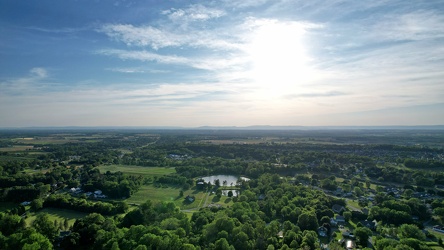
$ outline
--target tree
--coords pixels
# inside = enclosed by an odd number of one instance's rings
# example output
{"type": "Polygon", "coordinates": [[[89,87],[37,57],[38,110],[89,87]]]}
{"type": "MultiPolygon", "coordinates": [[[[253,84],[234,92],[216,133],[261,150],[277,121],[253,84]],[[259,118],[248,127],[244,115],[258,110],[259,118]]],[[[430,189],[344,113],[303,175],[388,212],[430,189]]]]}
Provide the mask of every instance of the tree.
{"type": "Polygon", "coordinates": [[[228,190],[228,197],[232,197],[233,195],[233,193],[231,189],[229,192],[228,190]]]}
{"type": "Polygon", "coordinates": [[[369,189],[370,189],[371,185],[371,183],[369,179],[367,179],[365,183],[366,184],[366,188],[369,189]]]}
{"type": "Polygon", "coordinates": [[[323,224],[326,223],[330,223],[330,217],[328,216],[323,216],[320,221],[322,225],[323,224]]]}
{"type": "Polygon", "coordinates": [[[38,214],[34,222],[33,223],[33,227],[39,232],[48,238],[49,240],[54,241],[56,237],[58,234],[58,229],[54,224],[54,223],[50,221],[49,216],[49,215],[45,213],[42,213],[38,214]]]}
{"type": "Polygon", "coordinates": [[[433,213],[436,215],[440,216],[444,216],[444,207],[439,207],[434,209],[433,208],[433,213]]]}
{"type": "Polygon", "coordinates": [[[215,250],[230,250],[231,248],[228,242],[225,238],[222,238],[218,240],[215,243],[215,250]]]}
{"type": "Polygon", "coordinates": [[[415,225],[413,224],[404,224],[400,226],[398,232],[398,236],[401,238],[412,238],[424,241],[426,238],[425,234],[415,225]]]}
{"type": "Polygon", "coordinates": [[[39,198],[38,199],[34,199],[31,203],[31,208],[35,211],[39,210],[43,208],[43,199],[39,198]]]}
{"type": "Polygon", "coordinates": [[[1,213],[0,214],[0,231],[3,235],[8,236],[25,227],[25,225],[23,225],[22,218],[18,215],[12,215],[1,213]]]}
{"type": "Polygon", "coordinates": [[[305,248],[312,249],[319,249],[318,236],[316,232],[315,231],[307,230],[308,231],[304,231],[303,236],[301,247],[303,249],[307,249],[305,248]]]}
{"type": "Polygon", "coordinates": [[[354,230],[354,233],[357,239],[357,240],[361,246],[367,246],[367,242],[369,237],[372,235],[372,231],[369,229],[365,227],[359,227],[354,230]]]}
{"type": "Polygon", "coordinates": [[[357,197],[361,197],[363,193],[362,189],[361,188],[356,186],[354,189],[354,192],[357,197]]]}
{"type": "Polygon", "coordinates": [[[353,214],[349,211],[344,211],[346,212],[343,212],[344,219],[347,221],[349,221],[351,219],[352,215],[353,214]]]}
{"type": "Polygon", "coordinates": [[[69,222],[67,218],[65,218],[63,224],[64,222],[63,226],[64,224],[64,230],[68,230],[69,228],[69,222]]]}
{"type": "Polygon", "coordinates": [[[406,189],[403,194],[406,198],[411,198],[414,192],[414,191],[410,189],[406,189]]]}
{"type": "Polygon", "coordinates": [[[302,231],[307,230],[311,230],[316,231],[319,226],[317,218],[315,214],[308,212],[304,212],[298,217],[298,221],[297,224],[302,231]]]}

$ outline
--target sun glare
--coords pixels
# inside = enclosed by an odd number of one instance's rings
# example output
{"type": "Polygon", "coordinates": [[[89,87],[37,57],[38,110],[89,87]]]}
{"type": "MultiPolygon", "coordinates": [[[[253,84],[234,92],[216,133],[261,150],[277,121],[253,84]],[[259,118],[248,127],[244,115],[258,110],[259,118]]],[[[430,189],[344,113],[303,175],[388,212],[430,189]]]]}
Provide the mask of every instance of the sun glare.
{"type": "Polygon", "coordinates": [[[303,25],[296,23],[282,23],[275,21],[269,21],[260,25],[254,30],[251,42],[249,46],[248,51],[252,65],[251,77],[258,88],[258,92],[263,92],[268,97],[280,95],[284,93],[291,93],[297,90],[297,87],[312,78],[312,73],[308,66],[309,58],[302,39],[305,32],[303,25]]]}

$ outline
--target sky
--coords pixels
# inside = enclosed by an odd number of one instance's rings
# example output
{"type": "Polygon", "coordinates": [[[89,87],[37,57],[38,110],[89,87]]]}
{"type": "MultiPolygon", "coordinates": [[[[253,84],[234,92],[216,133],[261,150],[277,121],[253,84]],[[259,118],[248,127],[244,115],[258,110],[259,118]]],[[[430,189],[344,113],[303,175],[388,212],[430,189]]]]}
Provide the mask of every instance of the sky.
{"type": "Polygon", "coordinates": [[[374,0],[370,1],[342,0],[242,0],[196,1],[166,0],[131,1],[127,0],[28,1],[4,0],[0,3],[0,127],[59,126],[180,126],[184,127],[272,125],[278,126],[360,126],[413,125],[444,125],[444,3],[440,0],[374,0]]]}

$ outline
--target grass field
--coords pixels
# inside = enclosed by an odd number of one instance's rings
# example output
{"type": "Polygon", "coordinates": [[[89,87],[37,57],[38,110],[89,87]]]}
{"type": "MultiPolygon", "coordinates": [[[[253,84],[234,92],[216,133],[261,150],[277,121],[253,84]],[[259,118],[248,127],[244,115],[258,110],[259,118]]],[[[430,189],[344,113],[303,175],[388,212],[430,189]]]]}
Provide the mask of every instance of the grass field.
{"type": "Polygon", "coordinates": [[[161,176],[173,173],[175,173],[175,169],[173,168],[157,167],[144,167],[140,166],[124,165],[103,165],[98,167],[102,174],[103,173],[108,172],[106,171],[115,172],[119,171],[125,174],[133,175],[152,176],[161,176]]]}
{"type": "Polygon", "coordinates": [[[0,148],[0,152],[14,152],[30,150],[34,148],[33,146],[13,145],[15,146],[9,147],[0,148]]]}
{"type": "Polygon", "coordinates": [[[157,188],[151,185],[144,185],[140,187],[138,191],[125,201],[129,204],[141,204],[145,202],[146,200],[159,201],[171,201],[173,202],[178,198],[180,190],[179,188],[168,187],[164,188],[157,188]]]}
{"type": "Polygon", "coordinates": [[[52,221],[56,220],[60,222],[61,220],[62,222],[67,218],[69,223],[69,227],[73,225],[76,219],[82,218],[89,214],[70,210],[51,208],[45,208],[35,213],[32,213],[25,221],[28,226],[32,225],[32,224],[36,217],[38,213],[46,213],[49,215],[49,219],[52,221]]]}
{"type": "MultiPolygon", "coordinates": [[[[192,189],[185,191],[182,197],[178,195],[180,195],[181,188],[177,187],[155,187],[152,185],[144,185],[140,187],[139,191],[134,194],[129,198],[125,200],[129,204],[136,204],[138,205],[150,200],[154,202],[174,202],[176,206],[183,210],[186,209],[193,209],[201,207],[204,205],[207,193],[198,190],[192,189]],[[195,197],[195,201],[191,203],[186,202],[185,199],[188,195],[195,197]]],[[[211,203],[211,196],[208,200],[208,204],[211,203]]]]}

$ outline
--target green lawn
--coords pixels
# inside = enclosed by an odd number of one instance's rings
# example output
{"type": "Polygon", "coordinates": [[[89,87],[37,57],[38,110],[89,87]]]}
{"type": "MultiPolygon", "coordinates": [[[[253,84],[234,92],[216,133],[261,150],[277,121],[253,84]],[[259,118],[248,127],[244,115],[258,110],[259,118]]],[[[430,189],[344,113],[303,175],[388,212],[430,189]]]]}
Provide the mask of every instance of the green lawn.
{"type": "Polygon", "coordinates": [[[67,218],[69,222],[69,224],[71,227],[74,223],[76,219],[82,218],[89,214],[70,210],[51,208],[45,208],[35,213],[31,213],[31,215],[26,218],[26,223],[29,227],[35,219],[38,213],[46,213],[48,214],[51,221],[57,220],[58,222],[62,221],[62,222],[67,218]]]}
{"type": "Polygon", "coordinates": [[[159,201],[174,201],[178,198],[180,190],[180,188],[167,187],[163,188],[159,188],[155,187],[152,185],[144,185],[140,187],[138,191],[125,201],[129,204],[141,204],[145,202],[146,200],[159,201]]]}
{"type": "Polygon", "coordinates": [[[10,147],[0,148],[0,152],[16,152],[20,151],[27,152],[25,151],[29,150],[33,149],[33,146],[13,145],[15,146],[10,147]]]}
{"type": "Polygon", "coordinates": [[[124,165],[103,165],[98,167],[102,174],[103,173],[108,172],[106,171],[115,172],[119,171],[125,174],[133,175],[154,176],[161,176],[173,173],[175,173],[175,169],[173,168],[159,167],[144,167],[140,166],[124,165]]]}
{"type": "MultiPolygon", "coordinates": [[[[174,202],[181,209],[192,209],[200,207],[204,205],[206,196],[207,193],[198,190],[192,189],[185,191],[182,197],[178,196],[180,195],[181,188],[177,187],[156,187],[152,185],[142,185],[138,191],[125,201],[129,204],[141,204],[149,200],[156,202],[174,202]],[[189,195],[195,197],[195,201],[191,203],[185,202],[185,198],[189,195]]],[[[209,198],[207,206],[210,202],[211,204],[211,199],[209,198]]]]}
{"type": "Polygon", "coordinates": [[[350,199],[348,199],[346,200],[347,204],[348,205],[349,205],[355,208],[361,209],[361,207],[358,202],[350,199]]]}

